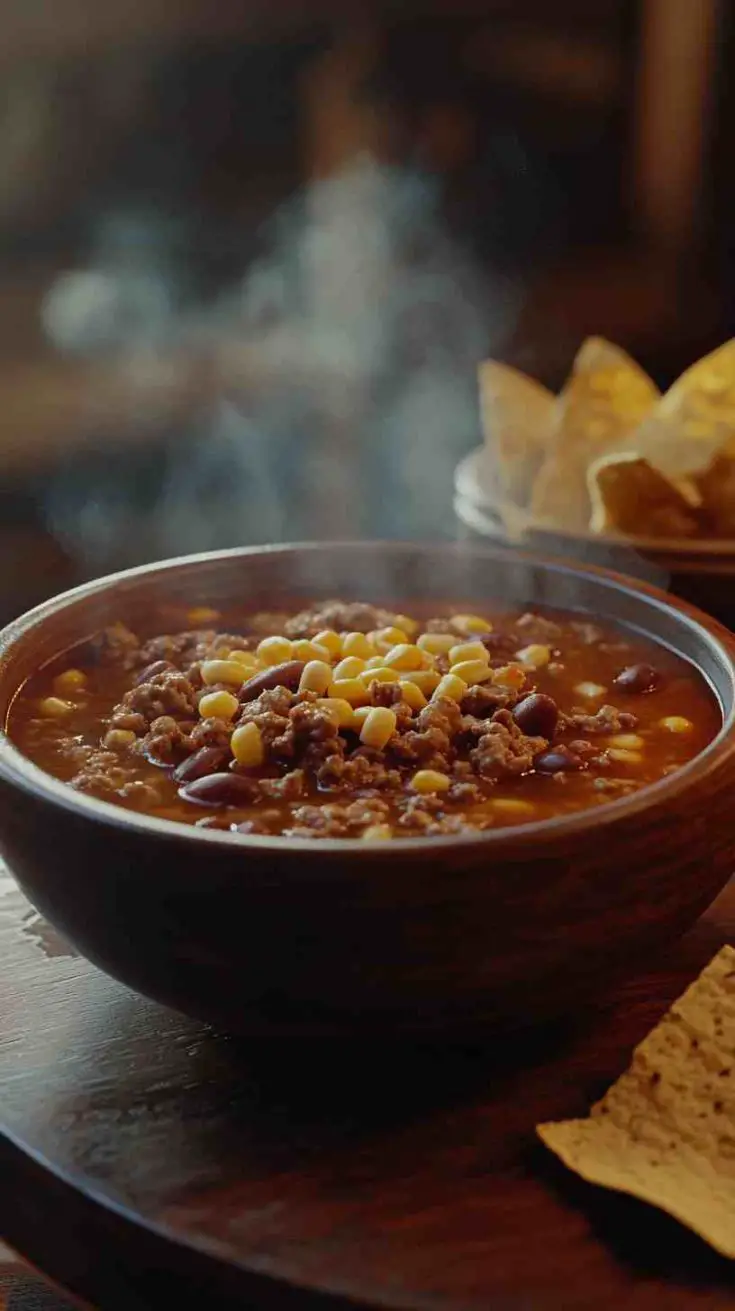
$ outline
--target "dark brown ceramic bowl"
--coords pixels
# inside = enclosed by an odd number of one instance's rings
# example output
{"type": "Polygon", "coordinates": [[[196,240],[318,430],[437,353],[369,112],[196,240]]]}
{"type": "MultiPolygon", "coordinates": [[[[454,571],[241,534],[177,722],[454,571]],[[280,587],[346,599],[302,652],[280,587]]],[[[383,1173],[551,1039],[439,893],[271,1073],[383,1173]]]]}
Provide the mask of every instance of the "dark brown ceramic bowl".
{"type": "Polygon", "coordinates": [[[470,547],[352,544],[242,550],[189,558],[134,570],[85,586],[38,608],[0,633],[0,712],[4,716],[17,687],[37,665],[114,619],[148,624],[160,601],[223,607],[236,601],[269,608],[334,594],[375,601],[452,601],[477,607],[490,600],[572,608],[632,625],[689,658],[713,684],[723,706],[724,726],[716,741],[687,767],[636,795],[577,816],[474,836],[375,843],[238,837],[143,817],[78,794],[30,764],[7,739],[0,740],[0,846],[30,899],[82,953],[133,988],[173,1006],[240,1031],[266,1033],[466,1031],[480,1025],[534,1020],[575,1007],[692,923],[729,879],[735,858],[732,800],[735,783],[735,643],[711,621],[653,589],[613,575],[470,547]]]}

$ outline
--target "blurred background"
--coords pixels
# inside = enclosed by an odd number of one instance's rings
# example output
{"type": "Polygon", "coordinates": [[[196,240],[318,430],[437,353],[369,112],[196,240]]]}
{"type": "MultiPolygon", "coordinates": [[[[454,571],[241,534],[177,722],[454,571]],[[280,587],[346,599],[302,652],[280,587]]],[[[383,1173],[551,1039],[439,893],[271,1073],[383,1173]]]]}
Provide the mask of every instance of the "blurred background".
{"type": "Polygon", "coordinates": [[[735,332],[732,135],[735,124],[735,7],[723,0],[469,0],[384,4],[294,0],[233,0],[217,7],[198,0],[59,0],[55,6],[13,1],[5,7],[0,86],[0,620],[81,579],[164,555],[243,543],[317,536],[455,536],[451,483],[456,462],[481,441],[475,382],[477,361],[491,353],[559,387],[585,334],[605,334],[631,351],[664,387],[684,366],[735,332]]]}

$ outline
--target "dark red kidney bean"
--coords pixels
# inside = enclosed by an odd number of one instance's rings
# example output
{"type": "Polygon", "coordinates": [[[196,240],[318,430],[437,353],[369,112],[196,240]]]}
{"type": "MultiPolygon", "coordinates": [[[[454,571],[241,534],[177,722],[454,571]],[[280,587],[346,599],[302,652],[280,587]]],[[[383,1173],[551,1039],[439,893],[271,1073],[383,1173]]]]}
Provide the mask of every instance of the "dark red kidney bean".
{"type": "Polygon", "coordinates": [[[305,661],[297,660],[284,662],[261,672],[248,679],[242,686],[238,695],[241,702],[248,702],[254,700],[263,692],[281,686],[294,690],[297,688],[305,665],[305,661]]]}
{"type": "Polygon", "coordinates": [[[575,771],[581,769],[583,764],[582,760],[564,745],[559,745],[535,757],[534,766],[537,772],[551,774],[575,771]]]}
{"type": "Polygon", "coordinates": [[[135,686],[141,685],[156,676],[162,673],[175,670],[176,666],[171,662],[164,660],[159,660],[149,665],[139,673],[135,680],[135,686]]]}
{"type": "Polygon", "coordinates": [[[188,783],[219,771],[229,758],[229,752],[221,747],[204,746],[189,756],[177,766],[173,774],[174,780],[178,783],[188,783]]]}
{"type": "Polygon", "coordinates": [[[526,697],[516,705],[512,712],[513,718],[522,732],[528,736],[539,736],[551,741],[556,730],[559,714],[558,708],[554,700],[548,695],[541,693],[535,693],[526,697]]]}
{"type": "Polygon", "coordinates": [[[642,663],[628,666],[619,672],[612,682],[617,689],[631,693],[642,694],[654,691],[661,685],[662,677],[658,670],[647,664],[642,663]]]}
{"type": "Polygon", "coordinates": [[[243,776],[227,772],[219,772],[204,776],[189,783],[179,789],[178,794],[183,800],[207,806],[230,807],[249,804],[258,796],[258,787],[256,782],[243,776]]]}

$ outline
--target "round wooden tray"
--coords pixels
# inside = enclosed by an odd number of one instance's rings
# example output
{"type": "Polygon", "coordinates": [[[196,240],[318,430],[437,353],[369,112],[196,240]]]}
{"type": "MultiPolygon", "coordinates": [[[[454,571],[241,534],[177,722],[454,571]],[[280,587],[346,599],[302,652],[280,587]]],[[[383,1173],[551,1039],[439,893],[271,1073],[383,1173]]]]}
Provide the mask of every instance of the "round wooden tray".
{"type": "Polygon", "coordinates": [[[595,1013],[579,1014],[574,1027],[471,1047],[248,1043],[234,1040],[145,1001],[77,957],[42,923],[4,870],[0,874],[0,1101],[0,1221],[3,1236],[57,1282],[102,1309],[160,1308],[171,1297],[178,1307],[312,1309],[371,1307],[471,1311],[596,1311],[733,1307],[735,1268],[667,1217],[639,1203],[585,1185],[563,1170],[533,1137],[537,1121],[582,1114],[626,1066],[632,1047],[726,940],[735,941],[735,882],[685,939],[595,1013]]]}

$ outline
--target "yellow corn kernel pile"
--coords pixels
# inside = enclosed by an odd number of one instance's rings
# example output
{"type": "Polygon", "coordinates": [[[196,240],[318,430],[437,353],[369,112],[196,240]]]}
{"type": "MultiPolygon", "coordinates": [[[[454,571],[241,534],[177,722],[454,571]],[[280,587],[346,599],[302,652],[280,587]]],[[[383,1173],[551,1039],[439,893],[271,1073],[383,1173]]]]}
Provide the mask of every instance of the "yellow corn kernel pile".
{"type": "MultiPolygon", "coordinates": [[[[236,647],[200,664],[204,687],[215,689],[200,698],[199,715],[234,720],[240,703],[233,693],[256,672],[292,660],[304,661],[298,691],[317,695],[319,706],[329,711],[339,729],[359,733],[362,743],[379,748],[385,745],[395,731],[397,720],[394,710],[370,704],[372,682],[399,683],[403,705],[416,715],[428,705],[428,698],[448,697],[460,703],[469,687],[491,680],[514,687],[522,686],[526,676],[521,663],[497,670],[490,669],[489,654],[479,636],[492,630],[492,625],[477,615],[459,615],[447,621],[447,632],[421,632],[419,623],[407,616],[398,616],[394,624],[368,634],[323,629],[311,639],[290,639],[281,633],[262,638],[254,650],[236,647]],[[449,673],[443,674],[436,661],[449,666],[449,673]]],[[[262,744],[251,724],[239,726],[233,732],[233,755],[243,765],[262,763],[262,744]]],[[[85,676],[79,671],[70,670],[57,677],[56,689],[71,694],[84,686],[85,676]]],[[[59,697],[45,700],[40,713],[61,718],[74,708],[59,697]]],[[[541,648],[530,647],[520,654],[537,656],[541,648]]],[[[431,778],[433,771],[418,771],[420,789],[424,774],[431,778]]]]}

